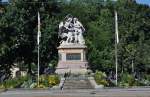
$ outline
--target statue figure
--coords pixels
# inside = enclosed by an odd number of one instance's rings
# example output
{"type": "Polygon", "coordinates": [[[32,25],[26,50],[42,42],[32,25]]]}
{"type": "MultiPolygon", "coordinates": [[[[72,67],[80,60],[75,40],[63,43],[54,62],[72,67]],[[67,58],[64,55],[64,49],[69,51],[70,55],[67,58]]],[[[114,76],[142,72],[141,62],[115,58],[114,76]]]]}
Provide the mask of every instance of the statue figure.
{"type": "Polygon", "coordinates": [[[74,44],[72,43],[81,44],[85,44],[84,38],[83,37],[83,33],[85,30],[83,26],[78,20],[77,18],[70,16],[72,15],[67,15],[65,19],[65,21],[60,22],[59,27],[59,37],[63,40],[59,43],[61,43],[61,45],[68,44],[74,44]]]}
{"type": "Polygon", "coordinates": [[[83,26],[78,20],[77,18],[74,18],[74,22],[75,36],[75,42],[81,44],[85,44],[84,38],[83,37],[83,33],[85,30],[83,26]]]}

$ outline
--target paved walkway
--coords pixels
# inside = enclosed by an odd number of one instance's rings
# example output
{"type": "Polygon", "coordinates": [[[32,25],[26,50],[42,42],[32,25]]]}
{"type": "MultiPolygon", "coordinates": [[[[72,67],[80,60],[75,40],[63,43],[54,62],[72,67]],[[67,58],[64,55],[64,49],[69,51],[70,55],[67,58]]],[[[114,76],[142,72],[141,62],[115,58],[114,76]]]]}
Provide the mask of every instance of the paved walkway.
{"type": "Polygon", "coordinates": [[[76,90],[61,90],[63,91],[59,90],[20,90],[22,89],[11,90],[4,92],[0,93],[0,97],[150,97],[150,88],[132,88],[128,89],[100,89],[96,90],[90,89],[78,90],[80,89],[76,90]]]}

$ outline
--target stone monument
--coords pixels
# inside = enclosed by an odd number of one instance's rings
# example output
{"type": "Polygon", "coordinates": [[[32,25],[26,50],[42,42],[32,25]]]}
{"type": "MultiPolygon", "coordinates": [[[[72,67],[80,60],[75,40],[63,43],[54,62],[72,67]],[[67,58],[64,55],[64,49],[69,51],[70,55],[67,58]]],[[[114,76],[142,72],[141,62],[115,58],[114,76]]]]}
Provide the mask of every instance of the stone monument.
{"type": "Polygon", "coordinates": [[[61,38],[60,45],[58,48],[59,59],[57,67],[55,72],[58,74],[70,73],[75,74],[83,74],[87,73],[88,61],[87,63],[86,56],[86,48],[85,42],[83,36],[83,32],[84,34],[85,30],[83,26],[77,18],[72,16],[73,15],[67,15],[64,20],[65,21],[60,22],[59,27],[59,31],[58,36],[61,38]]]}

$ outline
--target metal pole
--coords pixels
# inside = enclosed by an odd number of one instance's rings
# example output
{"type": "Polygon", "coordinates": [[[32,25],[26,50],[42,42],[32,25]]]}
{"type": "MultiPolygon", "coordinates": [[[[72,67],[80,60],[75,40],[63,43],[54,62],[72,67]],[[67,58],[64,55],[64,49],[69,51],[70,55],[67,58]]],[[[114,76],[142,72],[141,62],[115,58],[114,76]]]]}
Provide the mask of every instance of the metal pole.
{"type": "Polygon", "coordinates": [[[39,43],[38,46],[38,88],[39,86],[39,70],[40,66],[39,65],[40,61],[39,56],[39,43]]]}
{"type": "Polygon", "coordinates": [[[39,48],[40,44],[39,46],[41,34],[40,29],[40,15],[38,11],[38,31],[37,40],[38,52],[38,80],[37,78],[38,84],[38,88],[39,86],[39,77],[40,73],[39,75],[40,71],[40,59],[39,56],[40,58],[39,52],[40,54],[40,46],[39,48]]]}
{"type": "Polygon", "coordinates": [[[117,83],[118,79],[118,60],[117,56],[118,58],[117,53],[117,43],[115,41],[115,58],[116,70],[116,87],[117,85],[118,81],[117,83]]]}
{"type": "Polygon", "coordinates": [[[118,22],[117,11],[115,11],[115,61],[116,73],[115,78],[116,76],[116,87],[118,84],[118,58],[117,53],[118,53],[117,49],[117,45],[119,41],[118,34],[118,22]]]}

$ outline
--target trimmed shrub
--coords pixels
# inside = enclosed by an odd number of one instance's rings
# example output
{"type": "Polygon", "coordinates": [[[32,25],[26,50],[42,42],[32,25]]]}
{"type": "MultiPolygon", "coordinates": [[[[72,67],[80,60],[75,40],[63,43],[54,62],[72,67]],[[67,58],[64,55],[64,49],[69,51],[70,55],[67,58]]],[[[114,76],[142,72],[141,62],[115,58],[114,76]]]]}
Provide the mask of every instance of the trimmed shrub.
{"type": "Polygon", "coordinates": [[[101,85],[108,86],[108,83],[106,79],[107,77],[105,73],[100,71],[96,71],[95,75],[94,76],[95,80],[98,85],[101,85]]]}

